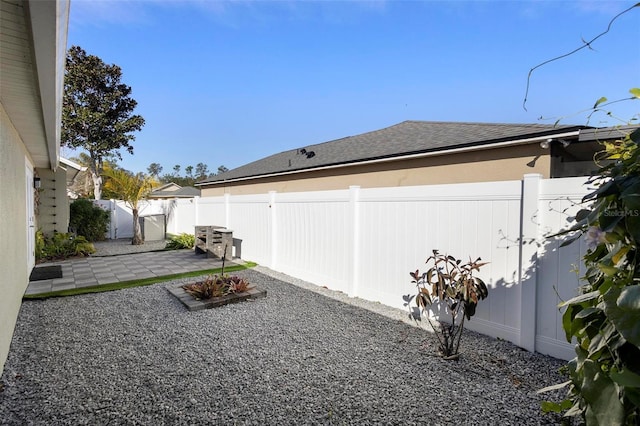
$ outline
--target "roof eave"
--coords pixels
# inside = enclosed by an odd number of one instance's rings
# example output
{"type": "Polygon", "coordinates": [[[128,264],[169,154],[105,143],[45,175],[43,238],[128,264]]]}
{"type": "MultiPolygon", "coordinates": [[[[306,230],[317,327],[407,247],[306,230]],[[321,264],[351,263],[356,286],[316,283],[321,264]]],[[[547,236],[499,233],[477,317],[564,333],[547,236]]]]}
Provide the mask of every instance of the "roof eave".
{"type": "Polygon", "coordinates": [[[579,139],[580,142],[595,141],[602,141],[619,139],[623,138],[627,135],[640,127],[640,125],[625,125],[623,126],[619,126],[600,128],[594,128],[584,129],[580,132],[579,139]]]}
{"type": "Polygon", "coordinates": [[[60,125],[62,114],[62,101],[66,45],[68,32],[69,0],[52,0],[48,1],[26,0],[18,2],[3,2],[2,9],[10,12],[2,20],[2,39],[0,51],[0,64],[3,80],[0,90],[6,112],[22,141],[31,163],[35,167],[55,170],[59,164],[60,156],[60,125]]]}
{"type": "Polygon", "coordinates": [[[220,185],[264,178],[283,176],[316,171],[336,169],[360,165],[379,164],[389,162],[452,154],[521,145],[543,142],[548,139],[578,137],[581,129],[585,126],[577,126],[576,128],[557,133],[547,132],[526,138],[498,142],[492,141],[466,146],[460,146],[453,148],[432,150],[416,153],[395,155],[386,157],[341,163],[272,173],[213,181],[196,183],[195,186],[203,187],[220,185]]]}
{"type": "Polygon", "coordinates": [[[48,165],[41,161],[36,163],[37,167],[48,167],[55,171],[60,161],[61,120],[62,116],[62,99],[64,87],[64,74],[70,3],[69,0],[45,1],[27,1],[29,25],[31,32],[34,63],[36,82],[41,103],[45,142],[48,155],[48,165]]]}

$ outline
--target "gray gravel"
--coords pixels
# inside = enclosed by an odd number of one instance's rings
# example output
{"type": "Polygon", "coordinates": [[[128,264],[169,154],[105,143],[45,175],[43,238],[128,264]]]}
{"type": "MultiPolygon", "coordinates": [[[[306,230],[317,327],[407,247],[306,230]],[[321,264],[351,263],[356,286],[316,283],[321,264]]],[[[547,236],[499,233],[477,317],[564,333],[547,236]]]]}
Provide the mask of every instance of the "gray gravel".
{"type": "Polygon", "coordinates": [[[355,424],[502,425],[555,424],[559,418],[540,414],[538,389],[564,380],[556,371],[564,362],[522,350],[509,343],[466,331],[463,337],[461,362],[445,361],[435,356],[435,338],[426,331],[408,324],[403,312],[320,288],[260,267],[239,273],[269,292],[266,298],[198,312],[188,312],[165,288],[195,279],[183,280],[115,292],[24,302],[0,386],[0,423],[12,425],[121,424],[159,425],[238,424],[246,425],[355,424]]]}
{"type": "Polygon", "coordinates": [[[121,239],[101,241],[93,243],[96,250],[96,252],[90,256],[94,257],[109,256],[116,255],[137,253],[161,250],[163,250],[169,240],[147,241],[141,245],[132,245],[130,237],[126,239],[121,239]]]}

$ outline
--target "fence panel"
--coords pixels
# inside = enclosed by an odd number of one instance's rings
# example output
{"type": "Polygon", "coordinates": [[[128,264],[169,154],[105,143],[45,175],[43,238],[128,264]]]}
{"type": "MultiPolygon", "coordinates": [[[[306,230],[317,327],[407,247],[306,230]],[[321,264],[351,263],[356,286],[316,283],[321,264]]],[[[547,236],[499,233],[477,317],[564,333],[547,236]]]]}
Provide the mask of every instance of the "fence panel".
{"type": "Polygon", "coordinates": [[[394,188],[362,189],[360,196],[360,207],[362,262],[358,265],[361,282],[358,296],[408,311],[415,302],[407,306],[405,296],[415,294],[416,287],[410,282],[409,272],[418,269],[425,271],[425,261],[434,249],[466,260],[479,257],[492,262],[481,269],[481,275],[490,287],[490,297],[480,305],[476,315],[467,326],[494,336],[516,340],[518,326],[517,261],[513,262],[513,251],[517,256],[517,247],[511,250],[506,241],[518,239],[519,226],[520,181],[495,183],[491,185],[479,184],[446,185],[394,188]]]}
{"type": "Polygon", "coordinates": [[[586,191],[584,184],[585,178],[543,180],[539,197],[539,213],[537,218],[541,235],[537,243],[539,247],[538,278],[536,298],[536,351],[560,358],[568,359],[576,355],[571,344],[567,343],[562,325],[562,310],[556,306],[561,302],[577,295],[577,289],[580,284],[579,278],[584,272],[582,258],[586,252],[586,246],[582,238],[567,246],[559,247],[567,237],[553,235],[570,226],[570,220],[581,207],[580,202],[586,191]]]}
{"type": "Polygon", "coordinates": [[[169,207],[169,214],[167,218],[167,232],[174,234],[186,233],[193,234],[196,223],[196,216],[198,197],[191,199],[179,199],[171,200],[169,207]]]}
{"type": "Polygon", "coordinates": [[[266,266],[272,267],[272,217],[275,207],[271,201],[269,194],[233,196],[228,207],[227,227],[233,231],[234,240],[241,240],[242,259],[253,261],[266,266]]]}
{"type": "Polygon", "coordinates": [[[224,197],[208,197],[206,198],[199,198],[197,204],[197,221],[196,225],[201,226],[219,226],[226,227],[226,205],[224,197]]]}
{"type": "Polygon", "coordinates": [[[307,193],[293,193],[277,194],[276,200],[277,210],[275,230],[277,260],[276,266],[279,270],[293,276],[346,293],[351,293],[351,284],[352,246],[351,241],[352,227],[348,189],[339,191],[322,191],[307,193]]]}

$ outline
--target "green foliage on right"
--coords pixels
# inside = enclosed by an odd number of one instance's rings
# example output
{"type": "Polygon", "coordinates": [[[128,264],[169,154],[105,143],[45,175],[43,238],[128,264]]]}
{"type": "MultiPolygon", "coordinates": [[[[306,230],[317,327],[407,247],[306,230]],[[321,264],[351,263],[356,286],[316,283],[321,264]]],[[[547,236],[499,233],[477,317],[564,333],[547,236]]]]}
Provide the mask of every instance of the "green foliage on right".
{"type": "Polygon", "coordinates": [[[195,244],[195,235],[186,233],[180,233],[182,234],[172,236],[167,244],[166,243],[165,249],[169,250],[188,249],[192,249],[195,244]]]}
{"type": "Polygon", "coordinates": [[[109,212],[104,210],[98,206],[94,205],[92,201],[87,199],[76,199],[70,206],[70,217],[69,226],[79,235],[81,235],[91,242],[105,240],[110,220],[110,216],[109,212]]]}
{"type": "Polygon", "coordinates": [[[576,216],[576,223],[568,232],[578,232],[577,238],[585,234],[589,250],[584,257],[586,272],[583,278],[585,284],[580,287],[580,295],[561,304],[567,308],[563,316],[563,326],[568,341],[576,340],[576,357],[568,363],[569,382],[542,390],[556,389],[568,385],[568,397],[560,403],[547,402],[542,408],[546,411],[566,412],[565,416],[578,416],[588,425],[640,425],[640,253],[639,248],[640,239],[640,128],[623,139],[605,145],[603,159],[610,161],[591,182],[598,188],[586,196],[583,201],[592,203],[589,208],[581,210],[576,216]]]}
{"type": "Polygon", "coordinates": [[[36,234],[36,251],[35,256],[37,261],[68,259],[66,258],[77,256],[86,256],[96,252],[95,247],[85,238],[81,236],[74,236],[68,233],[54,233],[51,237],[45,236],[40,230],[36,234]]]}

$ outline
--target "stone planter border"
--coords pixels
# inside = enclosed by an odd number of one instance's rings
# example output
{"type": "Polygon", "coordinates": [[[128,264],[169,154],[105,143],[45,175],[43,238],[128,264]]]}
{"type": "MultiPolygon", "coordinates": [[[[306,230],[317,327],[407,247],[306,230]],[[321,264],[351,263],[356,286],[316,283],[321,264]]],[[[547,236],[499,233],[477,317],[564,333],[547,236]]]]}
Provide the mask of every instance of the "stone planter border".
{"type": "Polygon", "coordinates": [[[209,299],[198,300],[184,290],[181,285],[171,287],[167,287],[167,290],[175,297],[190,311],[196,311],[218,307],[229,304],[259,298],[266,297],[267,291],[254,286],[245,292],[230,294],[220,297],[209,299]]]}

